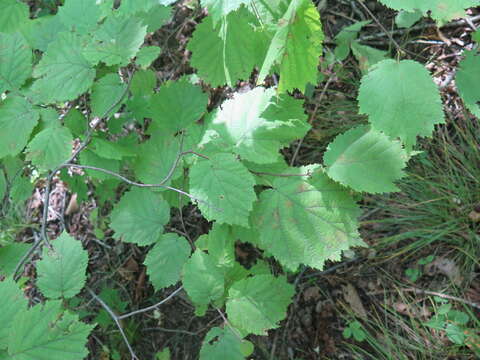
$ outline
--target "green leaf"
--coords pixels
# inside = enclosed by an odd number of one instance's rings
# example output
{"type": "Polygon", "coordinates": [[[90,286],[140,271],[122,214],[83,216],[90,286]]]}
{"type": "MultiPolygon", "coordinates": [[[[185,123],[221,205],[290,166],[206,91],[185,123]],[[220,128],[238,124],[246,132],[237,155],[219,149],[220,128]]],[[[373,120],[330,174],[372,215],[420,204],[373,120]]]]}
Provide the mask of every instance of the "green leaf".
{"type": "MultiPolygon", "coordinates": [[[[359,237],[357,230],[357,218],[359,214],[358,206],[346,190],[328,178],[320,169],[309,182],[301,176],[278,177],[272,184],[272,189],[262,192],[251,216],[252,226],[259,231],[259,246],[275,256],[277,260],[290,270],[296,270],[301,263],[322,270],[325,260],[340,260],[342,251],[346,250],[353,246],[359,246],[363,244],[359,237]]],[[[301,174],[304,169],[290,168],[289,174],[301,174]]]]}
{"type": "Polygon", "coordinates": [[[203,342],[200,352],[200,360],[243,360],[253,352],[253,344],[246,340],[241,340],[238,334],[236,334],[228,327],[221,328],[215,327],[210,329],[203,342]]]}
{"type": "Polygon", "coordinates": [[[120,101],[125,92],[127,85],[121,82],[121,80],[117,74],[110,73],[106,75],[92,85],[91,102],[92,115],[102,118],[118,110],[122,103],[119,103],[114,109],[110,108],[115,104],[120,101]]]}
{"type": "Polygon", "coordinates": [[[157,4],[162,3],[162,1],[156,0],[145,0],[141,1],[135,0],[122,0],[121,4],[118,10],[117,10],[119,14],[127,16],[131,16],[136,14],[140,12],[147,12],[153,7],[157,4]]]}
{"type": "Polygon", "coordinates": [[[355,57],[359,63],[359,67],[363,74],[367,73],[368,69],[375,64],[386,59],[388,56],[388,52],[374,48],[369,46],[363,45],[356,41],[351,43],[351,48],[353,53],[355,57]]]}
{"type": "Polygon", "coordinates": [[[170,7],[159,5],[157,4],[148,11],[146,12],[137,13],[136,16],[143,20],[143,24],[147,26],[147,32],[152,33],[158,30],[170,20],[172,16],[172,8],[170,7]]]}
{"type": "Polygon", "coordinates": [[[408,28],[412,26],[423,17],[422,11],[416,10],[412,12],[406,11],[400,10],[402,11],[399,11],[395,18],[395,22],[398,27],[403,28],[408,28]]]}
{"type": "Polygon", "coordinates": [[[44,306],[38,305],[26,311],[19,312],[14,319],[10,334],[8,350],[9,356],[5,360],[77,360],[82,359],[87,356],[88,352],[85,346],[88,337],[94,326],[85,324],[79,321],[77,316],[63,311],[61,301],[49,301],[44,306]]]}
{"type": "MultiPolygon", "coordinates": [[[[288,145],[293,141],[304,136],[310,128],[306,120],[306,116],[301,101],[285,96],[276,97],[274,89],[257,88],[244,93],[237,93],[232,99],[225,101],[220,109],[212,114],[208,128],[215,131],[217,136],[212,138],[224,149],[228,149],[240,155],[242,159],[262,164],[278,162],[282,158],[279,150],[288,145]]],[[[211,136],[211,132],[207,132],[207,136],[211,136]]]]}
{"type": "Polygon", "coordinates": [[[259,335],[266,335],[267,330],[279,327],[279,321],[285,318],[288,306],[294,293],[294,287],[290,284],[282,277],[277,278],[272,275],[259,275],[235,282],[231,288],[230,288],[226,305],[226,310],[229,322],[234,326],[247,332],[259,335]]]}
{"type": "Polygon", "coordinates": [[[370,21],[360,21],[342,29],[335,37],[335,42],[337,45],[334,51],[335,56],[339,61],[343,61],[348,55],[350,51],[350,46],[357,36],[362,27],[372,22],[370,21]]]}
{"type": "Polygon", "coordinates": [[[311,0],[292,0],[288,9],[284,15],[279,21],[275,34],[271,42],[267,53],[258,77],[257,83],[262,82],[265,78],[272,70],[275,64],[279,64],[280,80],[278,87],[279,92],[283,93],[297,89],[304,93],[308,83],[316,84],[319,60],[322,52],[322,42],[324,37],[318,12],[311,0]]]}
{"type": "Polygon", "coordinates": [[[163,226],[169,221],[170,215],[170,210],[166,202],[157,194],[147,189],[135,188],[123,195],[120,201],[111,213],[111,222],[110,227],[115,231],[114,238],[119,239],[125,242],[135,243],[141,246],[149,245],[157,241],[163,232],[163,226]]]}
{"type": "Polygon", "coordinates": [[[337,137],[328,147],[327,151],[324,155],[324,161],[327,168],[327,174],[333,179],[357,191],[376,193],[399,191],[394,182],[404,176],[403,169],[406,165],[407,155],[398,141],[393,141],[380,132],[365,126],[358,126],[337,137]]]}
{"type": "Polygon", "coordinates": [[[153,121],[149,129],[149,133],[157,133],[161,134],[166,132],[175,133],[185,128],[200,118],[206,111],[208,100],[208,95],[203,92],[200,87],[189,83],[185,78],[178,81],[169,81],[163,84],[158,91],[152,98],[151,106],[153,121]]]}
{"type": "Polygon", "coordinates": [[[49,44],[54,41],[60,33],[66,31],[67,29],[61,20],[59,16],[45,16],[28,21],[26,26],[20,30],[32,48],[41,50],[44,53],[47,49],[49,44]]]}
{"type": "Polygon", "coordinates": [[[477,44],[480,43],[480,30],[477,29],[476,31],[471,34],[472,40],[476,42],[477,44]]]}
{"type": "Polygon", "coordinates": [[[207,254],[200,250],[196,250],[191,257],[186,263],[183,270],[183,276],[182,283],[189,297],[196,306],[208,305],[209,303],[218,299],[224,294],[224,282],[223,275],[213,259],[211,255],[207,254]]]}
{"type": "Polygon", "coordinates": [[[430,11],[430,16],[442,25],[447,22],[454,19],[464,17],[465,15],[465,9],[479,5],[478,0],[379,0],[385,5],[396,10],[403,10],[413,12],[419,10],[425,15],[430,11]]]}
{"type": "Polygon", "coordinates": [[[253,188],[255,182],[253,177],[240,161],[236,160],[233,155],[224,153],[219,153],[212,156],[208,160],[204,159],[200,159],[192,166],[190,174],[190,181],[191,195],[202,201],[198,203],[199,208],[204,216],[209,220],[215,220],[219,223],[236,224],[243,226],[248,226],[248,218],[252,205],[256,198],[253,188]]]}
{"type": "Polygon", "coordinates": [[[157,352],[155,360],[171,360],[170,348],[164,348],[161,352],[157,352]]]}
{"type": "MultiPolygon", "coordinates": [[[[15,242],[7,245],[0,248],[0,276],[11,276],[16,266],[20,260],[25,254],[31,246],[30,244],[18,243],[15,242]]],[[[0,173],[1,178],[3,178],[3,173],[0,173]]]]}
{"type": "Polygon", "coordinates": [[[56,239],[52,243],[53,251],[45,247],[43,253],[42,259],[38,262],[36,267],[38,276],[37,281],[37,285],[44,296],[54,299],[61,298],[70,298],[78,294],[85,284],[86,278],[86,270],[88,263],[88,255],[87,251],[83,249],[81,242],[64,232],[56,239]]]}
{"type": "Polygon", "coordinates": [[[127,157],[135,157],[136,155],[134,150],[131,146],[122,144],[118,141],[110,141],[103,138],[99,136],[94,137],[89,145],[89,149],[95,150],[95,154],[106,159],[121,160],[127,157]]]}
{"type": "Polygon", "coordinates": [[[137,53],[143,43],[146,32],[146,27],[139,18],[128,16],[109,16],[93,35],[95,41],[88,45],[84,52],[89,61],[94,65],[101,61],[110,66],[115,65],[126,66],[137,53]]]}
{"type": "Polygon", "coordinates": [[[161,51],[161,48],[157,46],[146,46],[141,48],[137,54],[136,58],[136,62],[141,68],[145,69],[149,67],[159,56],[161,51]]]}
{"type": "Polygon", "coordinates": [[[236,10],[243,4],[247,5],[251,3],[251,0],[202,0],[201,5],[207,7],[209,15],[211,16],[214,24],[215,25],[220,21],[222,17],[226,17],[230,13],[236,10]]]}
{"type": "Polygon", "coordinates": [[[449,340],[458,345],[463,345],[465,342],[466,337],[465,330],[465,329],[454,324],[450,323],[446,325],[445,331],[449,340]]]}
{"type": "Polygon", "coordinates": [[[187,47],[192,52],[191,65],[196,68],[199,76],[213,87],[225,85],[234,86],[239,79],[248,79],[255,66],[259,64],[263,55],[264,41],[262,36],[256,33],[252,25],[256,20],[248,10],[242,7],[221,20],[219,24],[215,25],[212,17],[208,16],[197,27],[187,47]]]}
{"type": "Polygon", "coordinates": [[[10,277],[0,282],[0,307],[2,310],[0,313],[0,322],[3,326],[0,326],[0,349],[6,349],[8,344],[8,337],[11,332],[11,327],[14,325],[13,320],[16,314],[23,312],[26,312],[28,303],[24,295],[22,290],[20,290],[18,286],[10,277]]]}
{"type": "Polygon", "coordinates": [[[261,23],[270,25],[271,26],[275,26],[285,13],[287,11],[290,1],[291,0],[270,0],[266,1],[262,0],[260,1],[251,1],[248,7],[251,12],[260,19],[261,23]]]}
{"type": "Polygon", "coordinates": [[[76,108],[71,108],[64,118],[64,123],[67,128],[72,132],[73,136],[78,137],[84,135],[87,129],[88,124],[86,123],[88,122],[84,115],[76,108]]]}
{"type": "Polygon", "coordinates": [[[95,28],[102,14],[101,11],[100,6],[97,5],[98,1],[96,0],[65,0],[65,4],[58,9],[58,13],[57,15],[68,30],[82,34],[86,34],[95,28]]]}
{"type": "Polygon", "coordinates": [[[56,40],[49,45],[47,50],[37,66],[34,69],[33,75],[39,79],[32,85],[32,93],[36,95],[39,101],[49,103],[61,101],[73,100],[81,94],[88,90],[93,82],[95,75],[95,71],[82,54],[82,47],[80,39],[72,33],[61,33],[56,40]]]}
{"type": "MultiPolygon", "coordinates": [[[[80,165],[86,165],[107,170],[112,171],[110,172],[118,173],[120,169],[120,162],[116,160],[108,159],[98,155],[96,151],[92,151],[92,150],[88,148],[82,151],[80,155],[80,165]]],[[[108,179],[112,179],[113,176],[100,171],[88,169],[84,171],[90,176],[98,179],[103,181],[108,179]]]]}
{"type": "Polygon", "coordinates": [[[21,97],[11,96],[0,103],[0,158],[10,155],[14,156],[21,152],[26,145],[32,131],[35,126],[36,126],[40,116],[38,112],[31,104],[21,97]]]}
{"type": "Polygon", "coordinates": [[[147,269],[147,273],[156,291],[175,284],[179,281],[182,270],[191,253],[191,249],[188,241],[184,238],[172,233],[162,235],[160,239],[148,253],[144,262],[147,269]]]}
{"type": "Polygon", "coordinates": [[[21,1],[15,0],[2,0],[0,3],[0,33],[13,33],[18,30],[19,30],[28,23],[29,19],[29,7],[21,1]]]}
{"type": "Polygon", "coordinates": [[[63,126],[51,126],[37,134],[29,144],[27,148],[27,160],[29,160],[42,171],[51,170],[57,166],[68,160],[71,155],[73,139],[72,135],[69,129],[63,126]]]}
{"type": "Polygon", "coordinates": [[[200,249],[207,250],[214,260],[218,267],[227,268],[233,267],[235,263],[235,254],[234,245],[235,239],[231,231],[230,226],[224,224],[222,225],[215,223],[209,233],[201,236],[196,242],[196,247],[200,247],[200,242],[204,242],[204,246],[200,249]]]}
{"type": "Polygon", "coordinates": [[[177,166],[177,168],[172,175],[171,172],[176,162],[181,150],[180,147],[179,139],[175,137],[166,135],[156,135],[146,142],[139,145],[136,150],[138,154],[138,158],[133,165],[135,173],[142,182],[152,184],[159,184],[169,176],[171,178],[163,185],[169,185],[171,181],[182,175],[181,166],[177,166]]]}
{"type": "Polygon", "coordinates": [[[30,48],[25,39],[19,33],[11,34],[4,34],[0,33],[0,94],[8,90],[18,90],[30,76],[32,71],[32,53],[30,48]]]}
{"type": "Polygon", "coordinates": [[[459,64],[459,68],[456,74],[456,84],[459,92],[465,105],[476,117],[480,118],[480,53],[473,50],[467,51],[465,57],[459,64]]]}
{"type": "Polygon", "coordinates": [[[411,60],[405,60],[398,62],[394,60],[385,60],[372,67],[370,72],[362,78],[358,97],[360,113],[369,115],[369,120],[375,129],[383,132],[393,138],[400,137],[408,150],[415,144],[417,136],[431,136],[435,124],[444,123],[444,117],[440,95],[437,87],[428,72],[423,65],[411,60]]]}

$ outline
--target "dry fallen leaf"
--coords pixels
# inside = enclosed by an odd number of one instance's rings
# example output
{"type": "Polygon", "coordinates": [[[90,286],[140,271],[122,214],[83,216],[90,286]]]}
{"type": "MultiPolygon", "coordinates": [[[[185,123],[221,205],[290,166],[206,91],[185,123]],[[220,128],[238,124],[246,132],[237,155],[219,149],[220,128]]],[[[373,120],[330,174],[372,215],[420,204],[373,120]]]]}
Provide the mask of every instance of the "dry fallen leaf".
{"type": "Polygon", "coordinates": [[[456,285],[461,285],[463,278],[461,274],[460,270],[454,261],[450,259],[439,257],[434,261],[426,266],[426,272],[433,274],[438,273],[446,276],[456,285]]]}
{"type": "Polygon", "coordinates": [[[360,298],[357,291],[353,285],[349,283],[345,286],[342,286],[343,294],[345,300],[350,306],[356,315],[357,315],[362,318],[367,318],[367,313],[360,298]]]}
{"type": "Polygon", "coordinates": [[[312,286],[308,288],[303,292],[303,297],[306,302],[310,301],[311,300],[316,300],[320,299],[320,289],[316,286],[312,286]]]}

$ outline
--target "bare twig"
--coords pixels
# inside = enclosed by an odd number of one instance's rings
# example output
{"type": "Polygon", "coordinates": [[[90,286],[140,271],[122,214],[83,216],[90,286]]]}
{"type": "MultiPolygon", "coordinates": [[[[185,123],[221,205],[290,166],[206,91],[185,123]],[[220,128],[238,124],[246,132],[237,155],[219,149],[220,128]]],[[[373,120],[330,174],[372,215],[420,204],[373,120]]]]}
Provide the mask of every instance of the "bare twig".
{"type": "Polygon", "coordinates": [[[219,308],[215,307],[215,308],[221,317],[224,322],[231,330],[237,338],[241,341],[243,341],[243,337],[241,335],[238,330],[233,327],[223,313],[219,308]]]}
{"type": "Polygon", "coordinates": [[[298,174],[292,174],[274,173],[263,172],[249,171],[252,173],[256,175],[263,176],[285,177],[308,177],[312,175],[313,174],[308,171],[306,173],[298,174]]]}
{"type": "Polygon", "coordinates": [[[69,167],[83,169],[87,169],[102,172],[117,178],[133,186],[144,188],[152,188],[159,187],[171,190],[181,194],[191,199],[192,200],[200,203],[204,203],[214,208],[218,211],[223,211],[217,208],[210,204],[206,201],[198,198],[184,191],[164,184],[168,180],[164,180],[157,184],[149,184],[139,183],[131,180],[119,174],[106,169],[96,167],[87,165],[68,164],[64,167],[69,167]]]}
{"type": "MultiPolygon", "coordinates": [[[[316,102],[314,109],[309,118],[308,122],[312,125],[312,123],[315,118],[319,108],[321,102],[322,102],[328,88],[333,80],[335,75],[331,75],[324,86],[320,95],[317,101],[316,102]]],[[[300,149],[304,141],[305,137],[303,137],[299,142],[295,150],[291,160],[290,162],[290,166],[293,166],[298,155],[300,149]]]]}
{"type": "MultiPolygon", "coordinates": [[[[410,32],[419,30],[423,30],[429,28],[437,26],[435,23],[427,23],[425,24],[421,24],[413,26],[409,28],[401,29],[394,30],[389,32],[383,32],[385,31],[380,32],[370,35],[359,37],[358,41],[365,41],[372,40],[383,37],[388,37],[389,33],[391,36],[402,35],[407,32],[410,32]]],[[[480,20],[480,15],[472,17],[463,19],[445,24],[442,28],[454,27],[467,24],[473,23],[480,20]]]]}
{"type": "Polygon", "coordinates": [[[116,325],[119,330],[122,337],[130,353],[131,357],[132,360],[139,360],[132,348],[126,336],[121,324],[120,325],[120,320],[119,318],[108,305],[89,288],[87,288],[87,290],[94,299],[104,308],[114,321],[116,325]]]}
{"type": "Polygon", "coordinates": [[[462,303],[470,306],[480,310],[480,304],[461,298],[454,296],[433,291],[425,290],[417,288],[412,287],[412,288],[401,289],[401,291],[406,292],[413,292],[417,294],[433,296],[435,296],[446,299],[462,303]]]}
{"type": "Polygon", "coordinates": [[[123,93],[119,97],[103,114],[101,118],[96,118],[93,125],[86,131],[85,138],[80,145],[65,162],[61,164],[51,171],[47,177],[43,202],[43,210],[41,222],[41,236],[40,241],[36,242],[21,259],[17,264],[14,271],[14,278],[17,279],[21,275],[16,275],[23,265],[44,241],[50,249],[51,247],[47,233],[48,213],[49,207],[51,186],[53,179],[57,172],[64,168],[69,166],[82,151],[87,147],[90,142],[94,132],[101,119],[105,118],[115,107],[119,105],[128,94],[133,76],[133,72],[130,72],[128,77],[127,84],[123,93]]]}
{"type": "Polygon", "coordinates": [[[120,320],[139,314],[150,311],[150,310],[154,310],[160,306],[165,303],[179,293],[183,288],[183,286],[181,286],[178,288],[163,300],[151,306],[141,309],[133,311],[129,313],[118,316],[118,320],[120,320]]]}

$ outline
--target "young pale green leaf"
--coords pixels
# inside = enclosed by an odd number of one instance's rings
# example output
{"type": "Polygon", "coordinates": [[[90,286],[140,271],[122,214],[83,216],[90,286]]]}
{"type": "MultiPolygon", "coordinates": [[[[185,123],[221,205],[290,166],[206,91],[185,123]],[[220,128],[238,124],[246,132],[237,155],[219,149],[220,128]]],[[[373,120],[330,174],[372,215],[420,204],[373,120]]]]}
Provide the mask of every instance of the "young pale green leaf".
{"type": "Polygon", "coordinates": [[[191,253],[191,246],[185,238],[172,233],[168,233],[161,236],[160,240],[155,245],[148,253],[143,264],[147,267],[147,273],[156,291],[158,291],[166,287],[176,284],[180,279],[181,272],[191,253]]]}
{"type": "Polygon", "coordinates": [[[70,298],[78,294],[85,284],[86,278],[86,270],[88,263],[88,255],[87,251],[83,249],[81,242],[64,232],[52,243],[53,249],[44,248],[42,259],[37,264],[37,285],[41,292],[48,298],[54,299],[61,298],[70,298]]]}
{"type": "Polygon", "coordinates": [[[58,35],[57,39],[49,45],[47,50],[37,66],[34,69],[33,75],[38,79],[32,86],[32,93],[38,101],[48,103],[71,100],[74,99],[87,90],[93,82],[95,75],[95,69],[91,66],[82,53],[82,47],[81,40],[75,34],[65,32],[58,35]]]}
{"type": "Polygon", "coordinates": [[[20,1],[16,0],[2,0],[0,3],[0,33],[13,33],[19,30],[28,23],[29,19],[29,7],[24,3],[20,1]]]}
{"type": "Polygon", "coordinates": [[[13,320],[16,314],[23,312],[26,312],[28,303],[22,291],[18,286],[10,277],[0,282],[0,307],[2,310],[0,313],[0,322],[3,326],[0,326],[0,349],[6,349],[8,345],[8,337],[11,332],[11,327],[14,325],[13,320]]]}
{"type": "Polygon", "coordinates": [[[142,182],[152,184],[159,184],[170,176],[170,179],[164,184],[167,185],[173,180],[182,175],[181,166],[174,169],[181,149],[179,139],[173,136],[165,135],[155,135],[147,141],[137,146],[136,150],[139,155],[133,166],[136,175],[142,182]]]}
{"type": "Polygon", "coordinates": [[[135,188],[124,194],[119,202],[111,213],[111,222],[110,226],[115,232],[114,238],[126,242],[135,243],[141,246],[149,245],[157,241],[163,232],[163,228],[170,218],[170,210],[167,203],[157,194],[147,189],[135,188]]]}
{"type": "Polygon", "coordinates": [[[163,83],[159,90],[152,98],[151,105],[153,121],[149,129],[149,133],[154,134],[175,133],[185,128],[200,118],[206,111],[208,100],[208,95],[203,92],[199,86],[191,84],[185,78],[178,81],[171,81],[163,83]]]}
{"type": "Polygon", "coordinates": [[[411,12],[418,10],[425,14],[429,12],[431,17],[437,21],[441,25],[454,19],[464,17],[465,15],[465,9],[479,5],[478,0],[379,0],[385,5],[396,10],[403,10],[411,12]]]}
{"type": "Polygon", "coordinates": [[[45,171],[53,169],[67,160],[71,155],[73,139],[71,132],[66,126],[54,126],[48,127],[36,135],[28,145],[27,150],[27,160],[29,160],[42,171],[45,171]]]}
{"type": "Polygon", "coordinates": [[[59,7],[57,15],[68,30],[82,34],[86,34],[95,28],[102,14],[97,0],[66,0],[63,6],[59,7]]]}
{"type": "Polygon", "coordinates": [[[102,118],[116,111],[122,104],[118,104],[113,110],[111,107],[121,99],[125,92],[127,85],[121,82],[121,80],[117,74],[109,73],[96,82],[92,85],[91,102],[92,115],[102,118]]]}
{"type": "Polygon", "coordinates": [[[85,55],[90,63],[94,65],[101,61],[109,66],[114,65],[124,66],[128,64],[131,58],[135,56],[143,43],[146,32],[146,27],[139,18],[131,16],[109,16],[93,35],[95,41],[90,43],[84,51],[85,55]]]}
{"type": "Polygon", "coordinates": [[[22,97],[11,96],[0,103],[0,158],[10,155],[15,156],[25,147],[33,129],[36,126],[40,116],[38,111],[26,100],[22,97]]]}
{"type": "Polygon", "coordinates": [[[257,1],[250,1],[250,4],[248,6],[249,10],[258,18],[262,24],[266,24],[270,26],[276,26],[287,10],[291,0],[275,0],[263,1],[265,0],[257,1]]]}
{"type": "Polygon", "coordinates": [[[207,254],[200,250],[196,250],[184,266],[182,283],[186,291],[193,303],[197,306],[201,306],[208,305],[209,303],[218,299],[224,294],[224,280],[222,272],[220,271],[211,255],[207,254]]]}
{"type": "Polygon", "coordinates": [[[471,112],[471,113],[480,118],[480,52],[473,50],[466,51],[466,56],[459,64],[459,68],[456,74],[456,84],[459,92],[466,106],[471,112]]]}
{"type": "Polygon", "coordinates": [[[285,318],[288,305],[291,303],[291,299],[294,294],[294,287],[290,284],[282,277],[277,278],[272,275],[259,275],[241,280],[233,284],[228,293],[228,298],[226,304],[226,310],[229,322],[234,326],[249,333],[260,335],[266,335],[266,331],[278,327],[281,320],[285,318]]]}
{"type": "Polygon", "coordinates": [[[280,81],[278,87],[279,92],[282,93],[296,89],[304,92],[308,83],[317,84],[318,65],[322,50],[322,42],[324,37],[319,14],[315,6],[311,0],[292,0],[288,9],[280,21],[270,45],[258,77],[258,82],[263,81],[267,75],[271,72],[275,64],[278,64],[280,69],[280,81]]]}
{"type": "Polygon", "coordinates": [[[369,72],[362,79],[358,97],[360,113],[369,115],[369,120],[375,129],[382,131],[392,138],[400,137],[408,150],[416,143],[416,136],[431,136],[435,124],[444,123],[444,118],[439,91],[428,72],[420,63],[410,60],[405,60],[398,62],[394,60],[385,60],[373,66],[369,72]]]}
{"type": "MultiPolygon", "coordinates": [[[[260,195],[259,201],[255,206],[251,218],[252,224],[259,232],[259,247],[266,250],[270,253],[287,268],[293,270],[297,269],[299,265],[303,264],[322,270],[325,260],[340,260],[342,251],[362,244],[357,231],[357,218],[359,214],[358,206],[346,190],[331,180],[323,172],[319,171],[310,182],[300,176],[279,177],[272,184],[273,188],[265,191],[260,195]]],[[[292,168],[287,172],[292,175],[301,175],[304,170],[300,168],[292,168]]]]}
{"type": "Polygon", "coordinates": [[[404,176],[403,170],[406,165],[407,155],[399,142],[390,139],[382,133],[366,126],[358,126],[335,138],[324,155],[324,162],[327,167],[327,173],[333,179],[357,191],[376,193],[399,191],[394,182],[404,176]]]}
{"type": "Polygon", "coordinates": [[[225,224],[221,225],[215,223],[209,233],[201,236],[196,242],[197,247],[207,251],[211,255],[218,267],[226,268],[233,267],[235,263],[235,254],[234,245],[235,239],[231,231],[231,227],[225,224]],[[199,245],[203,244],[203,246],[199,245]]]}
{"type": "Polygon", "coordinates": [[[30,48],[23,36],[18,33],[10,34],[4,34],[0,33],[0,94],[8,90],[16,90],[20,88],[30,76],[32,72],[32,53],[30,48]]]}
{"type": "Polygon", "coordinates": [[[240,79],[248,79],[255,66],[259,64],[264,54],[265,41],[262,35],[254,30],[252,23],[256,22],[255,18],[246,8],[242,7],[221,20],[219,24],[215,25],[212,17],[208,16],[197,27],[188,45],[188,49],[192,52],[191,65],[197,69],[199,76],[213,87],[221,86],[225,84],[232,86],[240,79]]]}
{"type": "Polygon", "coordinates": [[[202,0],[201,5],[207,7],[209,16],[211,16],[214,24],[215,25],[220,21],[222,17],[226,17],[230,13],[236,10],[243,4],[248,5],[253,1],[251,0],[202,0]]]}
{"type": "Polygon", "coordinates": [[[215,220],[219,223],[236,224],[243,226],[248,226],[248,217],[256,197],[253,187],[255,184],[254,178],[248,171],[241,162],[236,159],[233,155],[225,153],[219,153],[212,156],[208,159],[200,159],[191,167],[190,178],[191,195],[202,201],[198,205],[203,215],[210,221],[215,220]]]}
{"type": "Polygon", "coordinates": [[[244,360],[245,358],[253,353],[253,344],[249,341],[240,339],[239,335],[234,333],[229,327],[225,326],[222,330],[222,328],[215,327],[210,330],[205,337],[200,352],[200,360],[244,360]]]}
{"type": "MultiPolygon", "coordinates": [[[[293,141],[304,136],[310,128],[307,122],[301,101],[285,96],[276,97],[274,88],[266,89],[258,87],[250,91],[237,94],[231,99],[224,102],[220,110],[213,113],[210,118],[209,130],[213,130],[218,134],[217,138],[211,138],[224,149],[228,149],[240,155],[242,159],[262,164],[278,162],[281,158],[279,150],[288,145],[293,141]]],[[[211,136],[211,132],[207,132],[207,136],[211,136]]]]}
{"type": "Polygon", "coordinates": [[[78,316],[62,310],[62,301],[50,301],[43,305],[38,305],[26,311],[20,311],[15,317],[11,329],[9,338],[8,351],[9,356],[4,360],[77,360],[85,358],[88,353],[86,346],[87,338],[94,327],[83,323],[78,320],[78,316]]]}
{"type": "Polygon", "coordinates": [[[136,62],[143,70],[147,68],[157,59],[160,54],[161,50],[161,48],[157,46],[146,46],[141,48],[137,54],[135,63],[136,62]]]}

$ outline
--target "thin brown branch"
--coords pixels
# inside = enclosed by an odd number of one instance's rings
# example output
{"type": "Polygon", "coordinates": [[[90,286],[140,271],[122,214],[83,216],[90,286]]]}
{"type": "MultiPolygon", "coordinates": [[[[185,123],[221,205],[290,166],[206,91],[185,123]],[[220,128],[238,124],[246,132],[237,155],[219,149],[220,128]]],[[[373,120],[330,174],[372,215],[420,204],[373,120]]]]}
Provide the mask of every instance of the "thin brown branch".
{"type": "Polygon", "coordinates": [[[153,310],[157,309],[160,306],[168,301],[179,293],[183,288],[183,286],[181,286],[178,288],[163,300],[151,306],[141,309],[133,311],[129,313],[118,316],[118,320],[120,320],[136,315],[153,310]]]}
{"type": "Polygon", "coordinates": [[[120,323],[120,319],[119,318],[108,305],[89,288],[86,288],[87,290],[90,294],[107,312],[114,321],[116,325],[119,330],[122,337],[130,353],[131,357],[132,360],[139,360],[132,348],[126,336],[122,326],[120,323]]]}
{"type": "Polygon", "coordinates": [[[47,231],[48,215],[50,196],[51,184],[56,173],[62,169],[69,166],[74,160],[89,144],[96,128],[102,119],[106,117],[113,109],[121,103],[129,91],[133,77],[134,71],[131,71],[128,76],[127,85],[124,91],[114,103],[103,113],[101,118],[95,119],[93,126],[90,126],[86,132],[85,138],[77,149],[75,149],[69,159],[52,170],[47,177],[43,202],[43,210],[41,222],[41,236],[40,241],[36,242],[20,260],[14,270],[14,278],[18,279],[19,275],[17,275],[18,272],[23,265],[44,241],[50,249],[51,247],[47,231]]]}

